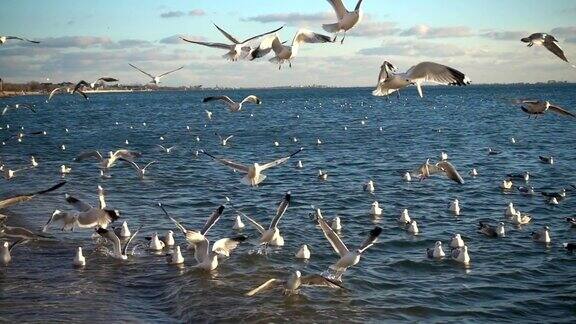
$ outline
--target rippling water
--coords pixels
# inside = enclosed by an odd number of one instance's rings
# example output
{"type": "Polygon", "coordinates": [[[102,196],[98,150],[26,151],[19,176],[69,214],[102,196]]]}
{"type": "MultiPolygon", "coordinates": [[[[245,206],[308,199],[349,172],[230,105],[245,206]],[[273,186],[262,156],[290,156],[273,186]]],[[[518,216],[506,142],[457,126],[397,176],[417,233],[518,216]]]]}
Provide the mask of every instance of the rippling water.
{"type": "MultiPolygon", "coordinates": [[[[194,271],[192,253],[185,252],[186,266],[181,269],[166,265],[164,257],[148,253],[142,246],[128,262],[116,262],[98,250],[89,230],[65,233],[52,229],[53,240],[30,243],[13,249],[14,262],[0,270],[0,321],[150,321],[216,321],[238,319],[249,321],[438,321],[535,321],[574,322],[576,314],[575,256],[562,251],[561,243],[575,238],[564,218],[573,215],[576,201],[570,197],[556,207],[548,206],[542,198],[502,193],[498,186],[507,173],[529,170],[534,176],[530,183],[537,189],[557,190],[576,181],[575,146],[576,122],[550,114],[534,121],[510,104],[510,99],[530,97],[545,98],[576,111],[575,86],[472,86],[464,88],[427,87],[424,100],[417,98],[415,88],[404,91],[399,99],[371,98],[369,89],[312,89],[233,91],[227,93],[237,99],[253,92],[263,99],[263,104],[234,115],[218,105],[200,103],[202,97],[217,92],[98,94],[85,103],[76,97],[60,96],[44,105],[44,97],[9,98],[0,103],[35,102],[39,113],[11,112],[1,119],[0,125],[11,124],[10,130],[0,130],[3,139],[21,125],[28,131],[47,130],[48,136],[28,136],[19,144],[13,141],[0,148],[0,159],[14,168],[28,164],[30,154],[38,157],[39,168],[23,172],[11,181],[0,180],[0,197],[49,186],[59,181],[59,166],[65,163],[73,168],[64,189],[3,212],[11,215],[8,223],[39,230],[55,209],[70,210],[63,198],[64,191],[95,203],[97,183],[105,186],[109,206],[119,210],[132,229],[143,223],[143,236],[173,228],[154,204],[160,200],[191,228],[200,228],[208,215],[228,196],[245,212],[267,225],[285,191],[292,190],[293,202],[280,225],[287,244],[265,256],[253,253],[259,234],[249,227],[243,231],[251,240],[241,246],[211,274],[194,271]],[[338,259],[319,229],[308,216],[311,204],[322,208],[326,218],[341,216],[343,240],[352,247],[360,244],[375,223],[384,229],[380,239],[343,278],[350,291],[307,288],[299,295],[287,296],[274,292],[249,298],[242,294],[272,277],[284,278],[290,271],[299,270],[306,274],[321,272],[338,259]],[[267,172],[268,177],[259,188],[250,188],[239,183],[241,176],[203,156],[195,157],[193,152],[200,149],[241,162],[265,162],[290,153],[302,146],[306,149],[298,156],[305,168],[297,171],[293,161],[267,172]],[[141,182],[130,167],[120,164],[112,169],[110,179],[101,179],[95,162],[72,163],[78,152],[95,148],[105,151],[124,147],[144,152],[141,162],[159,160],[141,182]],[[422,182],[403,183],[401,175],[444,149],[467,181],[463,187],[437,176],[422,182]],[[479,219],[504,220],[503,211],[509,201],[535,218],[532,224],[519,228],[507,223],[508,237],[492,240],[475,233],[479,219]],[[424,250],[438,240],[448,244],[453,233],[461,233],[469,247],[472,261],[468,269],[449,260],[435,261],[426,259],[424,250]],[[395,220],[405,207],[418,222],[422,234],[413,238],[400,228],[395,220]],[[530,232],[549,224],[553,242],[548,246],[531,242],[530,232]],[[76,246],[84,246],[88,266],[78,271],[71,266],[76,246]],[[294,253],[303,243],[311,245],[312,257],[308,263],[294,260],[294,253]],[[374,199],[384,207],[384,216],[376,220],[367,214],[374,199]],[[463,206],[460,218],[448,213],[447,204],[457,197],[463,206]],[[214,132],[234,136],[228,149],[220,146],[214,132]],[[377,185],[374,196],[362,191],[362,184],[372,178],[377,185]],[[553,166],[541,164],[537,155],[554,155],[556,162],[553,166]],[[158,150],[157,144],[178,145],[169,156],[158,150]],[[329,172],[329,181],[319,182],[316,176],[319,168],[329,172]],[[487,156],[488,146],[503,151],[499,156],[487,156]],[[466,175],[473,166],[480,174],[473,179],[466,175]],[[213,111],[213,121],[206,121],[204,109],[213,111]],[[317,137],[325,143],[317,147],[317,137]]],[[[210,234],[211,240],[233,234],[234,214],[229,208],[210,234]]]]}

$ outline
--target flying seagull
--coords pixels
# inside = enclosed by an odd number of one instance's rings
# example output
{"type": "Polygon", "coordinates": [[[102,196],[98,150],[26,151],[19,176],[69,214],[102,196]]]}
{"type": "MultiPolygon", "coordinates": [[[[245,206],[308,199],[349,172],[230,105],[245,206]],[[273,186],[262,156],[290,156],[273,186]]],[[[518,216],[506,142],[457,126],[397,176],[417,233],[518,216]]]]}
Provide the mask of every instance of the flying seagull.
{"type": "Polygon", "coordinates": [[[260,165],[259,163],[254,163],[250,166],[234,162],[233,161],[216,157],[202,150],[202,152],[218,162],[231,168],[239,172],[247,174],[240,180],[244,184],[252,186],[256,186],[266,179],[266,175],[262,174],[262,172],[268,169],[282,164],[288,161],[290,158],[299,153],[304,149],[300,148],[299,150],[289,155],[289,156],[278,159],[271,162],[260,165]]]}
{"type": "Polygon", "coordinates": [[[115,165],[116,161],[120,159],[131,161],[141,156],[141,153],[124,149],[121,149],[114,152],[109,150],[109,158],[104,158],[100,152],[95,150],[93,151],[87,151],[82,153],[75,158],[74,161],[77,162],[83,161],[90,158],[94,158],[98,160],[101,168],[104,169],[108,169],[115,165]]]}
{"type": "Polygon", "coordinates": [[[122,260],[128,260],[128,248],[131,242],[138,233],[142,227],[141,225],[129,238],[123,246],[122,246],[120,238],[117,236],[113,230],[109,230],[105,228],[100,227],[96,228],[96,232],[101,236],[113,244],[113,252],[112,257],[122,260]]]}
{"type": "Polygon", "coordinates": [[[207,97],[202,100],[203,103],[220,100],[221,101],[228,106],[230,112],[237,112],[241,111],[242,108],[244,103],[251,103],[259,105],[261,104],[261,101],[257,96],[253,95],[249,95],[240,102],[236,102],[231,99],[227,96],[213,96],[207,97]]]}
{"type": "Polygon", "coordinates": [[[36,113],[36,111],[33,107],[33,106],[26,104],[14,104],[16,105],[8,106],[8,105],[4,107],[1,114],[2,116],[4,115],[10,110],[28,109],[34,113],[36,113]]]}
{"type": "Polygon", "coordinates": [[[67,182],[63,181],[45,190],[29,193],[14,196],[4,199],[0,200],[0,210],[13,206],[20,203],[29,201],[37,196],[54,191],[66,184],[67,182]]]}
{"type": "Polygon", "coordinates": [[[330,266],[330,269],[336,272],[335,280],[340,282],[342,274],[350,267],[356,265],[360,260],[362,254],[375,243],[377,238],[382,233],[382,228],[376,227],[370,231],[368,238],[361,244],[359,248],[355,250],[351,250],[346,246],[338,235],[323,218],[320,209],[316,209],[316,219],[324,235],[334,250],[341,258],[334,264],[330,266]]]}
{"type": "Polygon", "coordinates": [[[137,164],[134,162],[128,159],[119,158],[121,159],[118,159],[129,164],[136,170],[137,174],[140,179],[143,179],[149,166],[155,163],[157,163],[157,161],[152,161],[147,164],[142,168],[137,164]]]}
{"type": "Polygon", "coordinates": [[[228,44],[207,42],[195,41],[180,37],[184,41],[195,44],[216,48],[228,50],[228,52],[222,57],[231,61],[236,61],[240,58],[242,58],[249,54],[252,49],[247,43],[258,38],[274,33],[282,29],[283,26],[272,31],[257,35],[249,38],[241,42],[215,24],[213,25],[229,40],[234,44],[228,44]]]}
{"type": "MultiPolygon", "coordinates": [[[[534,45],[543,46],[547,49],[565,62],[570,63],[566,57],[563,51],[557,43],[559,41],[555,37],[549,34],[545,33],[534,33],[527,37],[521,39],[521,42],[528,43],[527,47],[531,47],[534,45]]],[[[575,64],[570,66],[576,68],[575,64]]]]}
{"type": "Polygon", "coordinates": [[[256,221],[238,210],[237,212],[244,217],[260,232],[261,236],[260,240],[260,244],[263,245],[284,246],[284,240],[280,233],[278,226],[278,224],[283,215],[284,215],[290,204],[291,198],[291,194],[289,190],[285,195],[278,205],[276,213],[269,226],[268,229],[266,229],[256,221]]]}
{"type": "Polygon", "coordinates": [[[331,5],[335,11],[338,22],[331,24],[323,24],[322,26],[325,31],[331,33],[335,33],[334,42],[336,41],[339,32],[343,31],[344,35],[341,40],[341,44],[343,43],[346,36],[346,32],[351,29],[355,26],[361,21],[362,17],[362,11],[360,8],[363,0],[358,0],[356,6],[353,11],[348,11],[341,0],[327,0],[331,5]]]}
{"type": "MultiPolygon", "coordinates": [[[[46,101],[47,104],[52,98],[55,94],[66,90],[66,89],[59,87],[57,87],[51,91],[46,101]]],[[[87,100],[89,99],[87,95],[80,89],[75,89],[74,93],[72,94],[77,93],[81,95],[87,100]]]]}
{"type": "Polygon", "coordinates": [[[441,161],[435,164],[430,164],[430,159],[426,159],[428,160],[416,170],[415,174],[421,177],[421,181],[422,180],[434,174],[439,173],[443,173],[450,179],[460,184],[464,184],[465,183],[463,179],[458,172],[454,166],[454,165],[447,161],[441,161]]]}
{"type": "Polygon", "coordinates": [[[222,146],[226,146],[229,140],[233,138],[234,136],[235,135],[230,135],[226,137],[221,136],[220,134],[216,132],[215,135],[217,135],[219,138],[222,145],[222,146]]]}
{"type": "Polygon", "coordinates": [[[387,96],[401,89],[410,85],[416,85],[420,97],[423,97],[422,84],[426,82],[430,82],[445,85],[451,85],[464,86],[470,83],[470,79],[463,73],[453,68],[433,62],[423,62],[411,67],[406,73],[395,73],[396,69],[389,61],[384,61],[381,67],[376,88],[372,93],[375,96],[387,96]]]}
{"type": "Polygon", "coordinates": [[[220,218],[225,208],[224,205],[219,206],[208,218],[202,229],[199,231],[195,231],[187,229],[177,220],[170,216],[162,204],[158,202],[158,205],[162,210],[167,218],[173,222],[176,226],[185,235],[187,242],[194,246],[194,247],[205,239],[205,236],[209,230],[213,227],[220,218]]]}
{"type": "Polygon", "coordinates": [[[4,44],[5,43],[9,40],[19,40],[37,44],[41,43],[38,41],[28,40],[30,39],[20,37],[12,36],[0,36],[0,45],[4,44]]]}
{"type": "Polygon", "coordinates": [[[83,80],[79,81],[75,86],[73,93],[77,92],[77,91],[82,89],[85,87],[89,87],[87,88],[93,89],[98,85],[104,83],[114,82],[118,82],[119,80],[115,78],[109,77],[102,77],[98,79],[95,82],[89,83],[83,80]]]}
{"type": "MultiPolygon", "coordinates": [[[[74,217],[76,218],[76,226],[80,228],[94,228],[99,227],[105,229],[111,223],[117,220],[120,216],[120,211],[108,209],[105,200],[104,191],[102,187],[98,185],[99,206],[95,207],[76,198],[67,194],[65,196],[66,202],[72,205],[77,211],[74,217]]],[[[45,228],[50,225],[50,220],[45,226],[45,228]]]]}
{"type": "Polygon", "coordinates": [[[277,288],[283,288],[285,295],[294,294],[298,293],[301,287],[310,286],[315,286],[338,289],[346,289],[339,283],[319,275],[314,275],[302,276],[301,271],[295,271],[289,276],[287,280],[282,280],[274,278],[267,281],[256,288],[246,293],[246,296],[253,296],[260,293],[277,288]]]}
{"type": "Polygon", "coordinates": [[[160,82],[161,78],[167,75],[180,70],[184,68],[183,66],[178,68],[174,70],[169,71],[161,74],[157,76],[152,75],[129,63],[130,66],[151,78],[151,81],[148,83],[154,83],[152,84],[158,85],[160,82]]]}
{"type": "Polygon", "coordinates": [[[257,48],[250,53],[249,58],[251,60],[267,55],[272,50],[276,56],[269,60],[271,62],[279,65],[280,70],[284,62],[288,61],[290,68],[292,65],[292,60],[297,56],[300,46],[305,43],[327,43],[332,42],[331,37],[313,32],[305,29],[300,29],[294,36],[291,46],[283,45],[278,36],[276,35],[272,35],[265,37],[257,48]]]}
{"type": "Polygon", "coordinates": [[[576,118],[575,114],[564,109],[558,106],[552,104],[548,101],[529,100],[525,100],[520,102],[524,105],[520,109],[530,115],[534,115],[537,119],[538,115],[542,115],[548,111],[548,110],[563,116],[571,117],[576,118]]]}
{"type": "Polygon", "coordinates": [[[231,251],[235,249],[240,243],[246,240],[245,235],[232,238],[226,238],[220,239],[213,244],[212,249],[210,249],[210,243],[205,236],[196,246],[195,258],[198,263],[195,268],[201,269],[207,271],[215,270],[218,266],[218,255],[229,257],[231,251]]]}

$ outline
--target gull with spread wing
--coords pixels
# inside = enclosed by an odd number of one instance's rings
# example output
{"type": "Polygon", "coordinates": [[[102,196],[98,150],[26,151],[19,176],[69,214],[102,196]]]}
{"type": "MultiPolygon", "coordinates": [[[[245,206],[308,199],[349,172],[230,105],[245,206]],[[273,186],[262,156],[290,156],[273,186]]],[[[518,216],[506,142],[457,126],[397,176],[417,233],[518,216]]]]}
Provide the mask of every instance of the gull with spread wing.
{"type": "Polygon", "coordinates": [[[563,116],[576,118],[575,114],[559,106],[551,104],[549,101],[527,100],[524,100],[519,102],[522,104],[521,109],[530,116],[534,115],[537,119],[538,115],[542,115],[549,111],[550,111],[563,116]]]}
{"type": "Polygon", "coordinates": [[[115,165],[116,161],[120,159],[131,161],[141,156],[141,153],[124,149],[121,149],[114,152],[109,150],[109,158],[104,158],[100,152],[96,150],[84,152],[77,156],[73,161],[78,162],[91,158],[96,158],[100,163],[100,167],[105,170],[110,168],[115,165]]]}
{"type": "MultiPolygon", "coordinates": [[[[544,46],[548,50],[566,63],[570,63],[561,47],[557,44],[558,40],[553,36],[549,34],[545,33],[534,33],[527,37],[521,39],[522,42],[528,44],[527,47],[531,47],[534,45],[540,46],[544,46]]],[[[576,68],[576,65],[570,65],[575,68],[576,68]]]]}
{"type": "Polygon", "coordinates": [[[152,161],[147,164],[142,168],[137,164],[133,161],[121,158],[118,160],[120,160],[129,164],[130,165],[136,170],[137,174],[140,179],[144,179],[148,167],[153,164],[157,163],[157,161],[152,161]]]}
{"type": "Polygon", "coordinates": [[[20,203],[26,202],[40,195],[48,193],[57,190],[67,183],[63,181],[45,190],[29,193],[22,194],[14,196],[0,200],[0,210],[16,205],[20,203]]]}
{"type": "Polygon", "coordinates": [[[19,40],[28,42],[36,44],[38,44],[41,42],[37,41],[29,40],[29,39],[21,37],[13,36],[0,36],[0,45],[4,44],[5,43],[9,40],[19,40]]]}
{"type": "Polygon", "coordinates": [[[335,11],[338,22],[331,24],[323,24],[322,26],[325,31],[331,33],[335,33],[334,42],[336,41],[339,32],[343,32],[344,34],[341,40],[341,44],[343,43],[346,36],[346,32],[351,29],[355,26],[360,22],[362,18],[362,14],[361,5],[364,0],[358,0],[358,1],[353,11],[348,11],[341,0],[327,0],[331,5],[335,11]]]}
{"type": "Polygon", "coordinates": [[[252,49],[248,43],[259,38],[276,32],[282,29],[283,26],[272,31],[271,31],[251,37],[241,42],[218,26],[215,24],[213,25],[229,40],[234,44],[228,44],[208,42],[196,41],[187,39],[183,37],[179,37],[184,41],[190,43],[216,48],[223,49],[229,51],[222,57],[231,61],[235,61],[248,55],[252,49]]]}
{"type": "MultiPolygon", "coordinates": [[[[70,93],[70,91],[66,88],[58,87],[51,91],[46,101],[46,103],[48,103],[56,93],[62,92],[66,92],[70,93]]],[[[80,89],[75,89],[75,91],[73,92],[71,92],[72,94],[77,93],[81,95],[87,100],[89,99],[87,95],[80,89]]]]}
{"type": "Polygon", "coordinates": [[[389,61],[384,61],[381,67],[376,88],[372,93],[375,96],[387,96],[397,91],[410,85],[416,85],[420,97],[423,97],[422,84],[428,82],[445,85],[451,85],[464,86],[470,84],[470,79],[463,73],[453,68],[433,62],[423,62],[411,67],[406,73],[395,73],[396,69],[389,61]]]}
{"type": "Polygon", "coordinates": [[[210,243],[206,237],[197,243],[194,256],[198,264],[193,267],[207,271],[215,270],[218,266],[218,256],[222,256],[229,257],[231,251],[235,249],[240,243],[246,240],[245,235],[232,238],[223,238],[218,240],[213,244],[210,250],[210,243]]]}
{"type": "Polygon", "coordinates": [[[33,112],[34,113],[36,113],[36,111],[33,107],[33,106],[26,104],[14,104],[16,105],[8,106],[8,105],[4,107],[1,114],[2,116],[6,114],[8,111],[12,110],[27,109],[33,112]]]}
{"type": "Polygon", "coordinates": [[[180,70],[184,68],[183,66],[178,68],[174,70],[169,71],[161,74],[157,76],[150,74],[137,67],[136,66],[129,63],[130,66],[144,74],[151,78],[151,81],[148,83],[154,83],[152,84],[158,85],[160,82],[162,77],[180,70]]]}
{"type": "Polygon", "coordinates": [[[256,288],[246,293],[246,296],[252,296],[270,290],[282,287],[284,295],[297,294],[302,286],[303,287],[313,286],[337,289],[347,289],[337,282],[319,275],[312,275],[302,276],[301,271],[295,271],[289,276],[287,280],[282,280],[274,278],[267,281],[256,288]]]}
{"type": "Polygon", "coordinates": [[[209,230],[213,227],[220,218],[225,208],[224,205],[219,206],[208,218],[202,229],[199,231],[190,230],[185,228],[181,223],[168,214],[162,203],[158,203],[158,205],[162,210],[167,218],[175,224],[178,229],[180,229],[185,236],[188,243],[194,247],[196,247],[198,244],[206,239],[205,236],[209,230]]]}
{"type": "Polygon", "coordinates": [[[141,225],[128,239],[122,247],[122,242],[113,230],[109,230],[105,228],[100,227],[96,228],[96,232],[101,236],[112,243],[113,245],[112,257],[122,260],[128,260],[128,249],[130,244],[134,238],[138,233],[142,227],[141,225]]]}
{"type": "Polygon", "coordinates": [[[204,103],[212,101],[217,101],[217,100],[221,101],[228,106],[230,112],[237,112],[241,111],[244,103],[251,103],[259,105],[263,102],[255,95],[249,95],[240,102],[236,102],[227,96],[212,96],[204,98],[202,101],[204,103]]]}
{"type": "Polygon", "coordinates": [[[265,164],[254,163],[251,165],[246,165],[234,162],[234,161],[216,157],[202,150],[201,152],[206,155],[207,155],[216,161],[233,169],[239,172],[246,174],[241,181],[244,184],[252,186],[256,186],[266,179],[266,175],[262,174],[262,172],[268,169],[282,164],[288,161],[290,158],[299,153],[304,149],[300,148],[299,150],[293,153],[286,157],[281,158],[265,164]]]}
{"type": "Polygon", "coordinates": [[[434,174],[439,173],[443,173],[450,179],[460,184],[464,184],[465,182],[456,169],[453,164],[447,161],[441,161],[435,164],[431,164],[428,158],[425,163],[420,166],[414,173],[416,176],[420,176],[420,179],[423,180],[429,177],[434,174]]]}

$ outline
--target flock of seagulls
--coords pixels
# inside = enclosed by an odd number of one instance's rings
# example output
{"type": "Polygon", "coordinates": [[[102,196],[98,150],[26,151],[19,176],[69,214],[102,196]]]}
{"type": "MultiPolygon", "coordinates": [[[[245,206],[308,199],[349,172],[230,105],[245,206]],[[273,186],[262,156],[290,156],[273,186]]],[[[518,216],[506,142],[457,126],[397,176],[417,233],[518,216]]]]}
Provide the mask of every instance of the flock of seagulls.
{"type": "MultiPolygon", "coordinates": [[[[14,248],[29,241],[45,238],[48,231],[56,225],[61,232],[89,229],[100,238],[101,244],[112,245],[108,256],[120,260],[126,260],[134,256],[131,245],[142,230],[142,226],[131,232],[125,220],[119,228],[111,226],[122,217],[120,211],[107,207],[105,188],[97,186],[97,204],[92,205],[66,193],[63,200],[71,207],[67,210],[55,209],[39,233],[20,227],[11,227],[5,224],[8,216],[0,215],[0,237],[15,239],[0,246],[0,263],[7,265],[14,261],[11,254],[14,248]]],[[[280,229],[280,223],[290,206],[293,193],[289,191],[282,197],[268,226],[244,213],[228,198],[209,215],[201,230],[190,229],[168,212],[166,204],[158,203],[159,208],[185,240],[192,251],[196,262],[193,268],[211,272],[240,245],[249,238],[244,235],[220,238],[211,242],[208,235],[228,208],[236,212],[233,229],[239,232],[249,224],[259,233],[259,252],[265,253],[270,246],[281,247],[286,244],[280,229]]],[[[340,34],[342,45],[348,32],[362,21],[361,7],[363,0],[359,0],[353,10],[349,11],[340,0],[328,0],[336,13],[337,22],[321,25],[325,31],[335,35],[330,36],[299,28],[288,46],[277,34],[283,27],[239,41],[216,24],[216,28],[232,44],[203,42],[182,38],[187,43],[226,50],[225,58],[232,61],[243,59],[252,60],[274,53],[270,61],[278,65],[279,70],[286,63],[291,67],[303,44],[334,43],[340,34]]],[[[286,279],[272,278],[245,294],[250,297],[280,287],[286,293],[296,293],[301,287],[318,286],[334,289],[345,289],[342,276],[352,267],[358,265],[362,257],[377,241],[383,230],[377,226],[371,229],[363,242],[354,249],[345,244],[339,234],[343,226],[339,216],[327,222],[319,208],[314,207],[312,218],[336,254],[334,263],[321,274],[302,275],[300,271],[287,272],[286,279]]],[[[446,85],[467,86],[471,81],[465,74],[451,67],[433,62],[420,62],[401,74],[389,61],[383,61],[373,96],[388,96],[412,85],[416,86],[419,96],[423,97],[422,85],[428,82],[446,85]]],[[[72,162],[96,161],[102,178],[109,178],[108,172],[119,163],[134,169],[139,180],[146,177],[148,168],[159,161],[155,160],[139,164],[142,153],[125,149],[119,149],[104,155],[96,150],[80,152],[72,162]]],[[[215,156],[202,149],[195,154],[202,154],[242,175],[240,183],[253,187],[259,186],[267,177],[263,172],[271,168],[281,166],[303,151],[303,147],[288,155],[277,157],[270,162],[239,163],[227,158],[215,156]]],[[[459,185],[466,183],[445,151],[438,160],[428,159],[414,170],[406,172],[402,178],[405,182],[422,181],[439,175],[459,185]]],[[[173,265],[184,265],[187,254],[178,243],[178,235],[169,230],[164,237],[155,233],[147,239],[147,249],[152,252],[166,253],[166,263],[173,265]]],[[[470,251],[461,235],[456,232],[450,241],[448,255],[440,239],[422,255],[435,260],[448,257],[458,263],[468,265],[471,261],[470,251]]],[[[525,113],[536,117],[550,111],[566,117],[576,117],[570,111],[544,100],[522,100],[517,102],[525,113]]],[[[537,33],[521,40],[531,46],[542,45],[564,61],[569,62],[555,38],[550,34],[537,33]]],[[[530,174],[526,172],[521,174],[509,174],[500,185],[502,190],[517,190],[524,195],[533,195],[537,192],[528,185],[530,174]],[[516,181],[524,182],[524,186],[514,186],[516,181]]],[[[219,102],[227,106],[230,113],[240,113],[245,104],[261,105],[262,100],[253,94],[238,102],[224,95],[203,98],[202,103],[219,102]]],[[[59,189],[65,185],[65,180],[48,189],[0,199],[0,211],[59,189]]],[[[503,220],[494,225],[480,220],[477,232],[488,237],[501,238],[506,236],[506,224],[503,220]]],[[[521,212],[510,203],[504,213],[507,221],[519,226],[531,223],[533,216],[521,212]]],[[[95,82],[79,81],[71,92],[89,99],[84,90],[97,88],[101,84],[119,81],[112,77],[100,77],[95,82]]],[[[410,234],[419,235],[420,231],[417,220],[411,218],[408,210],[404,209],[396,221],[410,234]]],[[[10,181],[17,177],[17,173],[38,166],[38,160],[32,155],[30,167],[14,170],[3,164],[0,168],[5,178],[10,181]]],[[[157,75],[146,72],[133,64],[128,65],[150,78],[150,83],[158,85],[163,77],[183,69],[182,67],[157,75]]],[[[546,226],[531,234],[534,241],[548,244],[552,241],[550,228],[546,226]]],[[[550,204],[558,204],[567,197],[567,189],[557,192],[540,192],[550,204]]],[[[86,266],[87,260],[82,247],[78,247],[71,262],[78,267],[86,266]]],[[[27,110],[37,113],[32,105],[18,104],[3,108],[2,114],[27,110]]],[[[293,257],[300,259],[311,259],[311,252],[308,244],[302,244],[293,257]]],[[[456,216],[461,214],[462,206],[457,198],[448,204],[448,210],[456,216]]],[[[380,217],[384,212],[377,201],[373,201],[369,211],[371,216],[380,217]]],[[[362,185],[365,193],[372,194],[376,191],[376,183],[371,179],[362,185]]],[[[0,45],[12,39],[36,43],[40,42],[12,36],[1,36],[0,45]]],[[[234,135],[223,136],[216,132],[222,146],[227,146],[234,135]]],[[[329,173],[325,170],[318,170],[318,180],[327,182],[329,173]]],[[[63,177],[72,172],[71,167],[62,164],[60,172],[63,177]]],[[[554,164],[553,156],[540,156],[540,162],[554,164]]],[[[165,154],[170,154],[176,146],[159,146],[165,154]]],[[[48,103],[56,93],[65,92],[64,88],[57,88],[48,95],[48,103]]],[[[15,137],[20,143],[27,134],[20,132],[15,137]]],[[[468,173],[474,178],[480,175],[475,168],[468,173]]],[[[574,250],[574,243],[565,243],[565,249],[574,250]]],[[[576,228],[576,219],[568,218],[570,225],[576,228]]],[[[206,109],[207,120],[212,120],[212,113],[206,109]]],[[[488,155],[496,155],[501,152],[490,149],[488,155]]],[[[299,168],[305,168],[300,159],[295,165],[299,168]]],[[[316,145],[325,144],[318,137],[316,145]]],[[[1,144],[6,145],[10,138],[1,144]]]]}

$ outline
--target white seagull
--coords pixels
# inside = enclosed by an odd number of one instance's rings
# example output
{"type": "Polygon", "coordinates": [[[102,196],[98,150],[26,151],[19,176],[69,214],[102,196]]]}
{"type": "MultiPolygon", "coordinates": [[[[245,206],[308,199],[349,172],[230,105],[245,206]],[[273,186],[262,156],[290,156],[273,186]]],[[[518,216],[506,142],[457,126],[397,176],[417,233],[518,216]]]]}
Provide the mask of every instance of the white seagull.
{"type": "Polygon", "coordinates": [[[121,241],[119,237],[114,233],[114,231],[99,227],[95,230],[98,234],[109,241],[113,244],[113,252],[112,257],[122,260],[128,260],[128,248],[131,242],[138,233],[142,227],[141,225],[130,237],[126,242],[124,246],[122,247],[121,241]]]}
{"type": "Polygon", "coordinates": [[[338,22],[331,24],[322,24],[323,29],[327,32],[336,34],[333,41],[335,42],[337,38],[338,32],[343,32],[344,34],[341,41],[341,45],[343,43],[346,36],[346,32],[351,29],[355,26],[361,21],[363,14],[362,15],[361,5],[364,0],[358,0],[358,1],[353,11],[348,11],[341,0],[327,0],[331,5],[335,11],[338,22]]]}
{"type": "Polygon", "coordinates": [[[34,41],[26,38],[14,36],[0,36],[0,45],[4,44],[5,43],[9,40],[19,40],[28,42],[36,44],[37,44],[41,43],[38,41],[34,41]]]}
{"type": "Polygon", "coordinates": [[[94,158],[100,162],[100,167],[105,170],[110,168],[115,165],[116,161],[120,159],[131,161],[136,158],[140,157],[141,153],[124,149],[121,149],[114,152],[109,150],[109,157],[104,158],[100,152],[95,150],[91,151],[84,152],[77,156],[73,161],[78,162],[83,161],[90,158],[94,158]]]}
{"type": "Polygon", "coordinates": [[[552,104],[548,101],[529,100],[525,100],[520,102],[522,103],[521,109],[530,116],[534,115],[537,119],[538,115],[542,115],[548,111],[550,111],[558,114],[564,116],[576,118],[575,114],[561,107],[552,104]]]}
{"type": "Polygon", "coordinates": [[[292,60],[297,56],[300,46],[305,43],[327,43],[332,42],[332,39],[328,36],[320,34],[304,29],[300,29],[294,36],[291,46],[283,45],[278,36],[276,35],[271,35],[264,38],[258,47],[250,53],[249,58],[251,60],[264,56],[273,50],[276,56],[269,60],[269,61],[278,65],[280,70],[284,62],[288,61],[290,68],[292,65],[292,60]]]}
{"type": "Polygon", "coordinates": [[[406,73],[395,73],[396,69],[389,61],[384,61],[381,67],[376,88],[372,93],[375,96],[387,96],[401,89],[410,85],[416,85],[420,97],[423,97],[422,84],[426,82],[431,82],[444,85],[451,85],[464,86],[470,83],[470,79],[463,73],[453,68],[433,62],[423,62],[411,67],[406,73]]]}
{"type": "Polygon", "coordinates": [[[235,61],[248,55],[252,49],[248,43],[256,39],[276,32],[282,29],[284,26],[268,32],[251,37],[241,42],[218,26],[215,23],[214,26],[229,40],[234,44],[225,44],[221,43],[205,42],[190,40],[183,37],[179,37],[184,41],[190,43],[216,48],[223,49],[229,51],[222,57],[231,61],[235,61]]]}
{"type": "Polygon", "coordinates": [[[184,68],[183,66],[178,68],[174,70],[169,71],[161,74],[157,76],[152,75],[129,63],[130,66],[151,78],[151,81],[148,83],[154,83],[152,84],[158,85],[160,82],[162,77],[166,76],[167,75],[180,70],[184,68]]]}
{"type": "Polygon", "coordinates": [[[219,138],[222,146],[226,146],[229,140],[233,138],[235,136],[233,135],[229,135],[228,137],[224,137],[219,134],[220,133],[215,133],[219,138]]]}
{"type": "Polygon", "coordinates": [[[152,161],[147,164],[142,168],[137,164],[134,162],[133,161],[121,158],[120,159],[121,161],[126,162],[132,166],[136,171],[138,176],[140,179],[144,179],[148,167],[153,164],[157,163],[157,161],[152,161]]]}
{"type": "Polygon", "coordinates": [[[18,240],[11,244],[8,242],[3,242],[3,243],[0,247],[0,263],[4,265],[8,265],[11,261],[12,259],[11,252],[15,246],[16,246],[26,241],[24,240],[18,240]]]}
{"type": "Polygon", "coordinates": [[[217,241],[213,244],[212,249],[210,249],[210,243],[207,238],[204,237],[196,246],[195,259],[199,263],[193,267],[207,271],[211,271],[216,269],[219,265],[218,258],[219,255],[227,257],[229,256],[231,251],[235,249],[240,243],[246,240],[246,236],[240,236],[233,238],[224,238],[217,241]]]}
{"type": "Polygon", "coordinates": [[[185,236],[188,243],[195,247],[201,242],[205,240],[205,236],[208,231],[213,227],[220,218],[223,212],[225,207],[222,205],[217,208],[209,217],[203,227],[200,231],[195,231],[187,229],[179,222],[168,214],[164,207],[160,202],[158,205],[162,210],[166,216],[168,218],[175,224],[178,229],[180,229],[185,236]]]}
{"type": "MultiPolygon", "coordinates": [[[[563,51],[557,43],[559,41],[555,37],[549,34],[545,33],[534,33],[527,37],[521,39],[521,42],[528,43],[527,47],[531,47],[534,45],[543,46],[562,60],[568,63],[570,63],[566,57],[563,51]]],[[[575,64],[570,66],[576,68],[575,64]]]]}
{"type": "Polygon", "coordinates": [[[277,288],[283,288],[284,295],[297,294],[302,286],[316,286],[339,289],[340,288],[345,289],[341,284],[320,275],[314,275],[302,276],[300,271],[295,271],[289,276],[287,280],[282,280],[274,278],[270,279],[261,285],[246,293],[246,296],[253,296],[260,293],[277,288]]]}
{"type": "Polygon", "coordinates": [[[266,175],[262,174],[262,172],[268,169],[282,164],[289,160],[290,158],[299,153],[304,149],[300,148],[299,150],[289,155],[289,156],[278,159],[271,162],[260,165],[259,163],[254,163],[250,166],[238,163],[228,160],[216,157],[202,150],[202,152],[218,162],[231,168],[239,172],[247,174],[240,180],[244,184],[252,186],[256,186],[266,179],[266,175]]]}
{"type": "Polygon", "coordinates": [[[207,97],[202,100],[203,103],[220,100],[221,101],[228,106],[230,112],[237,112],[241,111],[244,103],[251,103],[259,105],[263,102],[255,95],[249,95],[240,102],[236,102],[227,96],[213,96],[207,97]]]}

